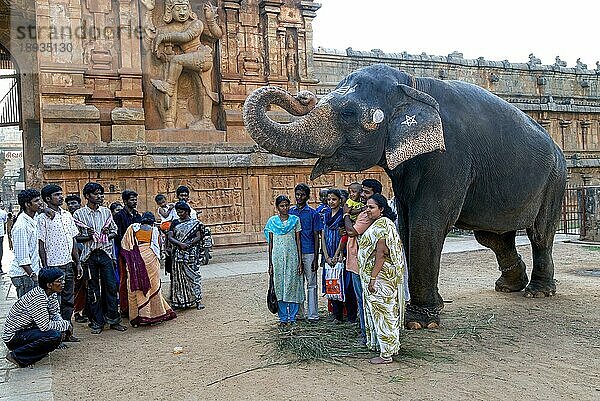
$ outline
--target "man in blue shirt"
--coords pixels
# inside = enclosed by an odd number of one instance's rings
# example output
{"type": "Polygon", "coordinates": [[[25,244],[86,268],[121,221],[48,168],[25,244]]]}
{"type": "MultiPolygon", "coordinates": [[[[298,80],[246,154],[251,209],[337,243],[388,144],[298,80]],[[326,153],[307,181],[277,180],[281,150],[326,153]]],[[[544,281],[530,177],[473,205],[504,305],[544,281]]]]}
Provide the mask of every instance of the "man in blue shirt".
{"type": "Polygon", "coordinates": [[[290,209],[289,213],[299,217],[301,225],[301,240],[302,262],[305,280],[307,284],[307,292],[308,312],[301,304],[300,316],[306,315],[310,323],[318,320],[318,304],[317,281],[318,259],[320,244],[320,233],[322,229],[322,223],[320,215],[311,207],[306,204],[310,196],[310,189],[308,185],[304,183],[300,183],[295,188],[295,193],[296,205],[290,209]]]}

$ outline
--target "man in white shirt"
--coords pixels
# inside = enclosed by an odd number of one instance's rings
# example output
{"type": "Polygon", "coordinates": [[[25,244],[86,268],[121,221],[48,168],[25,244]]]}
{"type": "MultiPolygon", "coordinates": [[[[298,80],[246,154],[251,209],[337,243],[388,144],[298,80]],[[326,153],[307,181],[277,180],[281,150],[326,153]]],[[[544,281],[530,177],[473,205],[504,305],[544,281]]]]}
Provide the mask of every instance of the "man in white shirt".
{"type": "Polygon", "coordinates": [[[8,215],[6,211],[3,209],[2,200],[0,200],[0,275],[6,274],[5,273],[2,268],[3,248],[4,241],[4,237],[6,234],[6,224],[8,219],[8,215]]]}
{"type": "MultiPolygon", "coordinates": [[[[59,297],[61,317],[65,320],[71,322],[74,309],[74,281],[75,271],[79,279],[83,274],[75,239],[79,232],[72,215],[61,207],[64,202],[62,188],[54,184],[50,184],[43,187],[41,191],[41,196],[43,200],[54,213],[52,219],[45,214],[39,215],[37,219],[38,227],[39,252],[42,268],[54,267],[60,269],[64,274],[64,285],[59,297]]],[[[80,341],[75,336],[71,335],[63,341],[74,342],[80,341]]]]}
{"type": "Polygon", "coordinates": [[[34,219],[37,212],[42,208],[42,201],[40,197],[40,193],[34,189],[24,189],[18,195],[18,200],[21,210],[11,232],[14,250],[14,259],[9,269],[8,273],[14,286],[15,286],[18,298],[22,297],[26,293],[35,287],[37,280],[37,274],[40,269],[40,260],[38,250],[38,246],[37,223],[34,219]]]}

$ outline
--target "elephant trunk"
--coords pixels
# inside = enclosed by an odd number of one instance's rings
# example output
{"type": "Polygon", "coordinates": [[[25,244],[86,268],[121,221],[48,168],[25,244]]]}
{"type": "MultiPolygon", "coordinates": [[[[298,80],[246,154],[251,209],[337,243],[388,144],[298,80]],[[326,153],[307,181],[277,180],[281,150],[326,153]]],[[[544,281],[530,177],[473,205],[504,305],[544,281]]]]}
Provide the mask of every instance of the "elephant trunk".
{"type": "Polygon", "coordinates": [[[270,86],[266,86],[256,90],[249,95],[244,104],[243,115],[245,126],[251,137],[261,146],[270,152],[281,156],[299,158],[311,158],[325,156],[330,156],[341,146],[342,140],[341,136],[334,134],[338,131],[334,127],[332,116],[332,109],[328,103],[319,104],[315,107],[316,97],[309,92],[301,92],[295,97],[281,88],[270,86]],[[272,104],[277,105],[293,115],[300,116],[297,120],[289,123],[277,123],[267,116],[267,108],[272,104]]]}

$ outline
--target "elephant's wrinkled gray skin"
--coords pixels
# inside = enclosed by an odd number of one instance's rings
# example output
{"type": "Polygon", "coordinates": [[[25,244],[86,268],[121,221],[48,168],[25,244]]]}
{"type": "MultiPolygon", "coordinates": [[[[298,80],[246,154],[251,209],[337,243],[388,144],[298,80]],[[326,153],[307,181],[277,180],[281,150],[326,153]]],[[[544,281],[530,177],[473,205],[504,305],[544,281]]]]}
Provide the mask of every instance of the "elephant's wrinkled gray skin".
{"type": "Polygon", "coordinates": [[[314,109],[290,125],[281,125],[270,121],[264,111],[273,101],[290,111],[290,104],[303,104],[310,109],[310,96],[302,94],[298,100],[278,89],[262,88],[250,95],[244,107],[244,119],[249,132],[259,145],[276,154],[302,158],[319,157],[311,178],[333,170],[360,171],[375,165],[381,165],[391,178],[398,209],[400,232],[407,251],[411,303],[406,311],[408,328],[437,327],[443,302],[437,287],[441,251],[445,237],[453,226],[474,230],[477,241],[495,251],[501,274],[496,283],[496,290],[506,292],[525,290],[526,297],[552,296],[555,292],[552,246],[566,181],[566,163],[562,152],[540,125],[515,107],[480,87],[462,82],[413,77],[385,65],[375,65],[355,71],[345,78],[332,93],[321,100],[314,109]],[[515,249],[515,234],[518,229],[526,229],[533,248],[533,270],[529,282],[523,262],[515,249]]]}

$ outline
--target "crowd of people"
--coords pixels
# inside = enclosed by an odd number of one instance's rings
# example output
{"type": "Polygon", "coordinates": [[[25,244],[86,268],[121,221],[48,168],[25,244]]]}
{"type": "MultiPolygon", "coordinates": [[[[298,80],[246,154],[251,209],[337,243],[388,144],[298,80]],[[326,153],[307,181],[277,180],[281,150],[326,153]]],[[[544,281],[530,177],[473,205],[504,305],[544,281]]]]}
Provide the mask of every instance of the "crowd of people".
{"type": "MultiPolygon", "coordinates": [[[[122,201],[104,207],[104,188],[99,183],[89,182],[81,189],[85,204],[77,193],[65,196],[61,187],[52,183],[40,190],[24,189],[18,196],[20,211],[11,225],[9,236],[14,254],[8,273],[19,297],[7,315],[2,338],[9,350],[6,359],[21,367],[31,365],[64,343],[81,341],[74,335],[73,323],[87,323],[92,334],[99,335],[107,327],[120,332],[128,330],[122,323],[122,317],[128,317],[131,326],[150,325],[177,318],[175,310],[191,308],[203,309],[200,267],[204,259],[203,244],[205,228],[198,218],[198,214],[189,204],[189,189],[183,185],[176,189],[176,202],[169,203],[165,194],[155,196],[157,212],[137,212],[138,194],[130,189],[122,192],[122,201]],[[170,295],[167,301],[161,291],[161,263],[162,259],[171,278],[170,295]]],[[[294,188],[295,206],[285,194],[275,198],[276,214],[269,219],[264,230],[268,245],[268,273],[272,277],[276,296],[279,321],[282,330],[292,329],[300,318],[312,323],[319,319],[318,302],[320,293],[326,297],[333,322],[341,325],[344,320],[360,325],[360,343],[381,354],[369,361],[375,364],[390,363],[399,349],[404,307],[409,298],[403,247],[395,224],[396,216],[382,192],[382,184],[374,179],[366,179],[361,183],[353,183],[346,189],[322,189],[319,194],[320,204],[315,208],[307,205],[312,191],[306,183],[299,184],[294,188]],[[322,271],[320,292],[318,274],[319,266],[322,271]]],[[[1,239],[10,217],[0,213],[1,239]]]]}
{"type": "Polygon", "coordinates": [[[397,228],[396,215],[392,207],[394,202],[389,202],[382,194],[382,184],[374,179],[365,179],[362,184],[352,183],[347,190],[334,188],[321,190],[319,194],[320,203],[316,209],[309,206],[310,189],[306,183],[297,184],[294,191],[296,205],[292,206],[289,197],[280,194],[275,200],[276,214],[268,220],[264,230],[268,245],[269,264],[268,273],[272,278],[278,302],[278,315],[280,327],[284,330],[294,327],[298,319],[307,319],[309,323],[318,320],[317,273],[321,254],[322,278],[322,292],[327,298],[333,321],[338,324],[345,318],[352,324],[358,319],[361,331],[360,341],[370,349],[379,352],[380,356],[369,359],[372,364],[386,364],[392,362],[392,356],[399,351],[405,301],[409,300],[406,263],[403,246],[397,228]]]}
{"type": "Polygon", "coordinates": [[[156,196],[158,222],[153,212],[138,213],[137,208],[138,194],[130,189],[122,192],[122,203],[114,202],[108,207],[104,206],[104,188],[99,183],[89,182],[81,189],[85,204],[77,193],[64,197],[62,187],[50,183],[39,190],[29,188],[18,193],[19,213],[14,220],[0,208],[0,246],[1,250],[8,223],[10,246],[14,253],[14,258],[7,272],[17,294],[17,300],[8,313],[1,336],[9,351],[5,359],[20,367],[32,365],[58,347],[66,347],[65,343],[81,341],[74,334],[73,321],[88,324],[91,334],[99,335],[106,326],[120,332],[127,331],[121,320],[127,316],[132,327],[155,324],[177,318],[175,310],[191,308],[203,309],[200,267],[205,256],[202,243],[205,231],[204,226],[197,218],[198,214],[189,204],[189,188],[181,186],[176,189],[177,200],[170,204],[162,193],[156,196]],[[161,293],[161,259],[171,276],[170,304],[161,293]]]}

